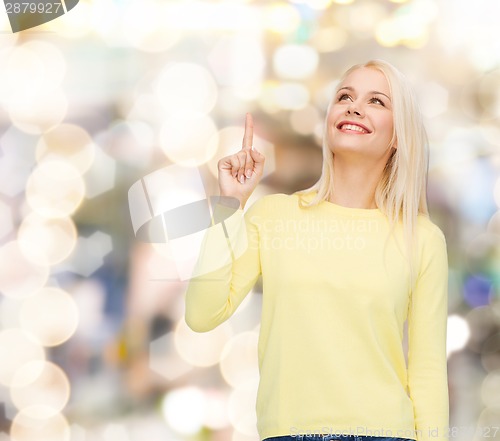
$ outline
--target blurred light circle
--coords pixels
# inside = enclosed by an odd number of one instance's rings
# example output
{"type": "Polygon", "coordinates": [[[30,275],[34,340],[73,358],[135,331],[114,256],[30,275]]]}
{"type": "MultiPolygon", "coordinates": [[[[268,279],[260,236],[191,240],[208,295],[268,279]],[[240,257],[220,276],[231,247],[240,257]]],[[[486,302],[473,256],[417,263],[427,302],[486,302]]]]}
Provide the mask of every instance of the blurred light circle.
{"type": "Polygon", "coordinates": [[[340,84],[339,85],[339,80],[332,80],[325,84],[319,89],[315,92],[314,97],[314,105],[319,109],[326,115],[329,106],[334,100],[337,88],[340,84]]]}
{"type": "Polygon", "coordinates": [[[144,35],[139,39],[135,39],[133,42],[134,47],[143,51],[153,53],[166,51],[175,45],[181,39],[181,34],[179,30],[167,28],[168,27],[160,26],[156,28],[149,30],[149,32],[144,35]]]}
{"type": "Polygon", "coordinates": [[[215,155],[218,145],[218,141],[217,128],[214,122],[210,117],[200,113],[180,113],[182,114],[172,115],[167,118],[161,129],[160,137],[161,147],[163,151],[170,160],[178,164],[186,166],[198,166],[205,163],[215,155]]]}
{"type": "MultiPolygon", "coordinates": [[[[34,247],[39,251],[39,256],[42,257],[40,264],[47,263],[52,266],[62,261],[69,256],[76,246],[77,236],[77,231],[72,218],[63,218],[49,219],[34,213],[30,213],[23,221],[18,230],[18,241],[19,245],[25,254],[29,254],[30,250],[34,247]]],[[[32,258],[36,259],[36,255],[32,258]]]]}
{"type": "Polygon", "coordinates": [[[498,178],[497,179],[494,188],[494,197],[496,205],[500,208],[500,177],[498,178]]]}
{"type": "Polygon", "coordinates": [[[481,353],[483,342],[499,331],[497,331],[497,326],[498,319],[490,306],[479,306],[469,310],[465,316],[471,332],[470,337],[467,343],[467,348],[470,350],[480,354],[481,353]]]}
{"type": "Polygon", "coordinates": [[[308,89],[304,85],[296,83],[282,83],[275,88],[273,92],[273,97],[276,104],[279,108],[287,110],[294,110],[303,108],[309,103],[310,97],[308,89]]]}
{"type": "Polygon", "coordinates": [[[35,134],[39,134],[51,129],[61,123],[67,113],[68,105],[66,97],[61,89],[57,89],[52,91],[43,89],[35,95],[14,100],[9,103],[8,112],[13,124],[21,130],[27,133],[35,134]]]}
{"type": "Polygon", "coordinates": [[[259,104],[262,109],[268,114],[274,114],[280,112],[280,108],[277,104],[275,100],[274,95],[275,90],[278,85],[278,82],[273,80],[266,80],[263,84],[259,98],[259,104]]]}
{"type": "Polygon", "coordinates": [[[39,81],[44,75],[44,70],[43,61],[23,45],[15,47],[8,52],[4,52],[6,56],[3,60],[3,66],[1,74],[2,82],[0,86],[2,93],[2,100],[7,103],[16,98],[30,95],[39,88],[39,81]]]}
{"type": "Polygon", "coordinates": [[[483,110],[481,117],[483,119],[487,119],[500,118],[500,69],[488,73],[481,77],[478,84],[477,97],[478,101],[483,110]]]}
{"type": "Polygon", "coordinates": [[[313,134],[318,124],[321,124],[321,118],[319,112],[315,106],[310,105],[298,110],[292,111],[290,115],[290,123],[294,131],[302,135],[309,135],[313,134]]]}
{"type": "Polygon", "coordinates": [[[70,441],[70,427],[65,417],[61,413],[54,414],[53,410],[46,406],[36,406],[36,409],[26,408],[20,411],[13,419],[10,432],[11,440],[14,441],[70,441]],[[37,417],[31,416],[36,413],[37,417]],[[44,417],[47,415],[53,415],[49,417],[44,417]]]}
{"type": "Polygon", "coordinates": [[[124,37],[131,46],[146,52],[159,52],[164,51],[170,48],[178,42],[181,35],[179,30],[173,29],[168,26],[164,26],[162,22],[164,14],[168,14],[168,10],[165,5],[160,2],[146,1],[142,1],[138,3],[131,2],[126,5],[123,17],[123,27],[126,31],[124,37]]]}
{"type": "Polygon", "coordinates": [[[494,408],[498,408],[500,411],[500,369],[496,369],[489,372],[485,377],[481,385],[481,396],[484,406],[494,408]]]}
{"type": "Polygon", "coordinates": [[[470,241],[465,248],[465,252],[467,269],[473,274],[480,273],[490,266],[493,261],[498,261],[498,251],[500,248],[500,235],[492,233],[484,233],[477,236],[470,241]]]}
{"type": "Polygon", "coordinates": [[[28,101],[39,95],[41,90],[49,93],[57,89],[61,84],[66,71],[66,64],[64,58],[59,50],[52,44],[45,42],[34,40],[13,48],[9,53],[7,60],[3,66],[1,75],[2,81],[0,89],[5,100],[9,102],[20,100],[24,102],[28,101]]]}
{"type": "Polygon", "coordinates": [[[26,254],[18,241],[11,241],[0,247],[0,285],[0,292],[8,297],[17,298],[24,298],[31,295],[42,287],[47,281],[49,272],[49,268],[47,264],[41,264],[37,263],[43,259],[43,255],[35,248],[28,250],[29,254],[26,254]]]}
{"type": "MultiPolygon", "coordinates": [[[[487,233],[493,234],[498,237],[497,241],[500,245],[500,207],[493,215],[488,222],[487,231],[487,233]]],[[[500,258],[500,253],[498,253],[499,255],[499,260],[500,258]]],[[[500,248],[499,246],[499,250],[500,252],[500,248]]]]}
{"type": "Polygon", "coordinates": [[[202,427],[206,411],[206,400],[204,394],[199,388],[192,386],[170,390],[162,400],[162,409],[164,417],[168,424],[177,432],[186,435],[192,435],[198,432],[202,427]]]}
{"type": "Polygon", "coordinates": [[[253,436],[257,435],[256,430],[256,422],[255,405],[257,397],[258,383],[255,379],[253,380],[249,380],[244,386],[233,389],[230,395],[228,408],[229,412],[229,419],[236,430],[249,436],[253,436]]]}
{"type": "Polygon", "coordinates": [[[464,298],[465,300],[470,306],[475,307],[479,306],[488,305],[493,294],[493,284],[491,280],[483,275],[479,274],[475,274],[467,277],[463,284],[464,298]]]}
{"type": "Polygon", "coordinates": [[[422,113],[429,118],[433,118],[443,113],[447,110],[448,106],[449,92],[442,86],[435,82],[428,82],[421,87],[418,91],[418,95],[422,113]]]}
{"type": "Polygon", "coordinates": [[[187,325],[184,320],[180,320],[175,330],[174,339],[176,349],[181,358],[194,366],[204,367],[216,365],[220,360],[223,349],[227,342],[232,336],[232,331],[231,326],[227,323],[221,324],[209,333],[201,333],[193,332],[187,325]]]}
{"type": "Polygon", "coordinates": [[[0,240],[6,236],[11,233],[14,228],[14,224],[11,207],[7,204],[0,200],[0,240]]]}
{"type": "Polygon", "coordinates": [[[155,152],[155,133],[150,125],[140,121],[130,121],[117,120],[104,132],[97,137],[96,141],[106,153],[112,156],[113,158],[141,168],[149,166],[155,152]]]}
{"type": "Polygon", "coordinates": [[[273,59],[273,63],[274,69],[277,75],[284,79],[303,79],[309,77],[314,74],[318,66],[319,58],[317,51],[313,48],[307,45],[291,44],[287,44],[279,47],[274,54],[273,59]]]}
{"type": "Polygon", "coordinates": [[[14,386],[10,388],[10,393],[13,404],[20,410],[24,409],[27,416],[34,418],[39,418],[41,411],[44,415],[44,418],[53,416],[60,412],[66,405],[69,399],[70,389],[70,385],[67,377],[60,367],[50,362],[42,361],[33,361],[24,365],[15,372],[14,379],[14,386]]]}
{"type": "Polygon", "coordinates": [[[448,317],[448,322],[447,329],[448,327],[447,346],[447,356],[453,352],[458,351],[464,348],[470,336],[470,330],[469,326],[467,322],[464,318],[460,316],[455,314],[448,317]]]}
{"type": "Polygon", "coordinates": [[[9,53],[12,47],[16,45],[19,39],[19,33],[11,33],[11,27],[9,22],[8,15],[0,14],[0,30],[5,31],[5,41],[2,45],[2,50],[0,50],[0,54],[4,50],[9,53]]]}
{"type": "MultiPolygon", "coordinates": [[[[43,77],[39,77],[34,81],[40,81],[40,85],[49,90],[53,90],[62,84],[66,71],[66,63],[65,58],[59,49],[54,45],[50,43],[38,40],[32,40],[23,44],[22,48],[29,51],[40,59],[43,65],[43,77]]],[[[31,76],[30,81],[33,82],[33,76],[31,76]]]]}
{"type": "Polygon", "coordinates": [[[473,438],[474,441],[476,440],[487,439],[495,440],[497,437],[500,418],[500,410],[497,406],[495,407],[489,407],[483,408],[480,414],[475,423],[478,431],[482,436],[478,436],[473,438]]]}
{"type": "Polygon", "coordinates": [[[125,37],[130,44],[133,45],[135,41],[140,41],[140,39],[150,31],[160,27],[160,10],[158,2],[149,0],[142,0],[140,3],[128,2],[122,5],[123,9],[122,16],[122,25],[123,29],[126,29],[125,37]]]}
{"type": "Polygon", "coordinates": [[[245,99],[260,87],[261,82],[266,63],[261,42],[251,34],[239,33],[236,35],[219,39],[214,45],[207,57],[211,70],[214,74],[219,85],[232,87],[232,93],[245,99]]]}
{"type": "MultiPolygon", "coordinates": [[[[488,123],[480,120],[480,131],[482,135],[487,141],[487,142],[496,147],[500,147],[500,129],[497,125],[488,123]]],[[[500,156],[497,156],[498,163],[500,163],[500,156]]]]}
{"type": "Polygon", "coordinates": [[[388,47],[393,47],[399,44],[400,38],[400,30],[396,21],[392,18],[388,18],[380,21],[375,30],[375,37],[377,41],[381,46],[388,47]]]}
{"type": "MultiPolygon", "coordinates": [[[[500,369],[500,332],[497,332],[486,339],[483,344],[481,348],[481,362],[483,366],[486,371],[491,371],[495,370],[500,369]]],[[[500,401],[497,403],[500,404],[500,401]]]]}
{"type": "Polygon", "coordinates": [[[93,32],[105,40],[108,45],[117,45],[119,39],[116,37],[120,35],[120,30],[121,20],[118,19],[109,21],[108,17],[121,17],[123,5],[110,1],[102,1],[100,2],[92,3],[90,10],[91,16],[89,22],[91,24],[93,32]]]}
{"type": "Polygon", "coordinates": [[[192,112],[209,113],[215,105],[217,98],[217,87],[209,71],[203,67],[193,63],[175,63],[165,67],[160,74],[156,81],[154,88],[158,98],[167,113],[176,114],[187,111],[192,112]]]}
{"type": "Polygon", "coordinates": [[[296,8],[284,2],[276,2],[271,4],[264,9],[263,19],[264,26],[271,31],[284,34],[296,31],[302,21],[299,13],[296,8]]]}
{"type": "MultiPolygon", "coordinates": [[[[115,160],[106,153],[104,152],[102,148],[96,148],[95,150],[96,158],[88,171],[84,174],[85,197],[90,199],[110,190],[115,186],[117,164],[115,160]]],[[[140,164],[142,160],[137,160],[138,164],[140,164]]]]}
{"type": "Polygon", "coordinates": [[[61,344],[70,338],[74,333],[77,327],[79,319],[78,309],[72,297],[66,292],[58,288],[46,287],[37,292],[36,294],[24,300],[20,312],[20,321],[22,328],[28,331],[35,336],[36,340],[43,346],[55,346],[61,344]]]}
{"type": "Polygon", "coordinates": [[[70,124],[62,124],[43,134],[37,143],[36,152],[37,161],[49,159],[59,159],[64,160],[76,168],[82,174],[86,172],[90,167],[95,157],[95,146],[89,134],[82,128],[76,125],[70,124]]]}
{"type": "Polygon", "coordinates": [[[342,48],[346,45],[348,38],[348,33],[343,29],[339,27],[333,26],[326,26],[318,29],[312,38],[312,43],[318,52],[323,53],[336,51],[342,48]]]}
{"type": "Polygon", "coordinates": [[[220,366],[221,373],[226,382],[233,387],[238,387],[243,385],[251,379],[259,379],[258,358],[258,334],[254,332],[244,332],[235,336],[227,342],[221,355],[220,366]]]}
{"type": "Polygon", "coordinates": [[[364,2],[360,2],[347,9],[346,7],[346,13],[349,24],[349,30],[358,38],[362,38],[371,37],[373,31],[377,24],[386,17],[387,12],[385,8],[382,4],[372,1],[366,1],[364,2]]]}
{"type": "Polygon", "coordinates": [[[11,328],[0,332],[0,359],[3,361],[0,364],[0,383],[8,387],[15,386],[16,372],[26,364],[33,361],[41,361],[45,360],[45,354],[44,350],[29,333],[24,330],[16,328],[11,328]]]}
{"type": "Polygon", "coordinates": [[[229,422],[227,410],[229,396],[227,392],[213,388],[204,390],[206,403],[205,417],[203,425],[213,430],[223,429],[229,425],[229,422]]]}
{"type": "Polygon", "coordinates": [[[39,214],[48,218],[53,218],[66,217],[73,213],[81,203],[85,194],[85,185],[80,173],[75,167],[65,161],[53,159],[40,162],[31,175],[28,180],[26,188],[26,198],[27,202],[32,209],[39,214]]]}
{"type": "Polygon", "coordinates": [[[303,3],[310,7],[314,9],[322,10],[327,8],[331,5],[332,1],[333,0],[304,0],[299,3],[303,3]]]}

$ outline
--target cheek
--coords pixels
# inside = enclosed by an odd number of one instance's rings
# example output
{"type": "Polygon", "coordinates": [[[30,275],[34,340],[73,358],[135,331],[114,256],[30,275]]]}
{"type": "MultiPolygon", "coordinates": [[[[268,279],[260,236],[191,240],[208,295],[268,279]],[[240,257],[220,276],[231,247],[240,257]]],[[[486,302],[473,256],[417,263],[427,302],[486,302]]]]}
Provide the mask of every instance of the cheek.
{"type": "Polygon", "coordinates": [[[332,106],[329,111],[326,118],[328,125],[335,125],[336,121],[338,121],[339,117],[339,112],[338,108],[335,107],[337,106],[332,106]]]}
{"type": "Polygon", "coordinates": [[[387,133],[392,134],[393,130],[393,121],[392,117],[388,117],[390,118],[385,118],[381,121],[381,125],[387,133]]]}

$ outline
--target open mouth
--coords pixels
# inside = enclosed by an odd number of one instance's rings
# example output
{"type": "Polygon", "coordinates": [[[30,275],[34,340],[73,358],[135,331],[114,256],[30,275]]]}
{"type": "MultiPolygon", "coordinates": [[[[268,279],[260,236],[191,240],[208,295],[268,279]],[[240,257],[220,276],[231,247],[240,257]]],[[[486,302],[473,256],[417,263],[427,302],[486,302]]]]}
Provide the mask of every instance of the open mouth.
{"type": "Polygon", "coordinates": [[[348,132],[353,132],[363,134],[367,134],[371,133],[368,129],[362,126],[356,124],[348,123],[341,123],[336,127],[340,130],[348,132]]]}

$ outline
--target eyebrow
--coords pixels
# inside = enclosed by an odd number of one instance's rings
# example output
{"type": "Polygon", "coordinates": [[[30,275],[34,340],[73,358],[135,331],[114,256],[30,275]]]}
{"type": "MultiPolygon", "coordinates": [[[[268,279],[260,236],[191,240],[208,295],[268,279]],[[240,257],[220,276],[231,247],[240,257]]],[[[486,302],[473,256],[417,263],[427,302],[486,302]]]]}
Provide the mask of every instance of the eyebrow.
{"type": "MultiPolygon", "coordinates": [[[[382,95],[386,97],[391,101],[390,97],[384,93],[383,93],[379,91],[371,91],[368,93],[373,94],[378,94],[382,95]]],[[[351,87],[349,86],[345,86],[337,90],[337,93],[344,89],[351,90],[349,91],[353,91],[355,90],[351,87]]]]}

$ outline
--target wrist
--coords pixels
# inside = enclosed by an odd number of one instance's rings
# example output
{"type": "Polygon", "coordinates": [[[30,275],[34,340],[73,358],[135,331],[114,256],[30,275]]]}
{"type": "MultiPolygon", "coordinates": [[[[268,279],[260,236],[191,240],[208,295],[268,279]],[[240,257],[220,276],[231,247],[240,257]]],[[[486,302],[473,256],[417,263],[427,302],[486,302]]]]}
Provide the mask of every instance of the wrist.
{"type": "Polygon", "coordinates": [[[222,192],[216,201],[216,204],[226,207],[237,209],[243,208],[243,205],[244,207],[246,201],[243,201],[236,197],[235,196],[225,195],[222,192]]]}

